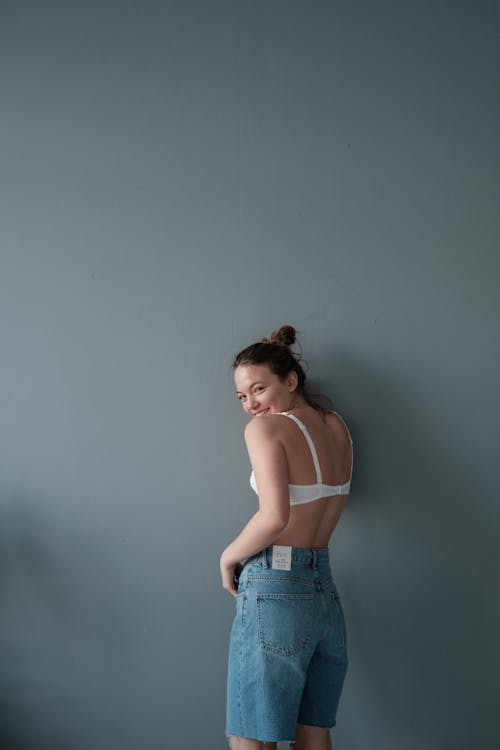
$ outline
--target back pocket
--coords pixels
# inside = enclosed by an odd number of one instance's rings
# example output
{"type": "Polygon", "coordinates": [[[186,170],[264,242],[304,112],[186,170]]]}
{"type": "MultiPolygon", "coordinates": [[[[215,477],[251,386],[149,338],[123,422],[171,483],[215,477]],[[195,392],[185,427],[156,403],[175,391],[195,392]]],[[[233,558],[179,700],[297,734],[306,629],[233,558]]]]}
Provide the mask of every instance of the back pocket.
{"type": "Polygon", "coordinates": [[[313,622],[313,593],[256,593],[259,644],[262,650],[282,655],[292,655],[307,647],[311,639],[313,622]]]}

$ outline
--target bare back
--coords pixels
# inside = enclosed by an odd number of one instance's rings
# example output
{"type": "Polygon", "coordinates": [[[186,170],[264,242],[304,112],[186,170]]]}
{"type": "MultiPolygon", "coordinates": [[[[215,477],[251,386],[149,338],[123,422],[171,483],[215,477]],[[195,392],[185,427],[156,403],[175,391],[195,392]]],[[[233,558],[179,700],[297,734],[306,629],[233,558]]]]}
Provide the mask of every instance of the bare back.
{"type": "MultiPolygon", "coordinates": [[[[337,485],[346,483],[350,477],[352,458],[352,448],[348,432],[341,418],[334,413],[326,413],[324,422],[321,414],[310,406],[293,409],[293,413],[304,423],[316,448],[324,484],[337,485]]],[[[272,544],[304,547],[327,547],[347,501],[348,494],[321,498],[307,503],[290,506],[290,516],[286,527],[272,544]]],[[[302,431],[289,418],[277,416],[276,437],[282,442],[286,455],[288,467],[288,480],[290,484],[311,484],[316,481],[313,460],[302,431]]]]}

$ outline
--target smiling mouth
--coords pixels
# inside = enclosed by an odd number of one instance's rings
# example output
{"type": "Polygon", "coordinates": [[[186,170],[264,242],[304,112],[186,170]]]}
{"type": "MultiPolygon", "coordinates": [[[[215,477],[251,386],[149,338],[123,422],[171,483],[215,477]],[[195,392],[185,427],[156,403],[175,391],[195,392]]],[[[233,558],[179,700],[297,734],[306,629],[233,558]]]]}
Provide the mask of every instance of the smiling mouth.
{"type": "Polygon", "coordinates": [[[269,408],[255,414],[254,416],[261,416],[269,411],[269,408]]]}

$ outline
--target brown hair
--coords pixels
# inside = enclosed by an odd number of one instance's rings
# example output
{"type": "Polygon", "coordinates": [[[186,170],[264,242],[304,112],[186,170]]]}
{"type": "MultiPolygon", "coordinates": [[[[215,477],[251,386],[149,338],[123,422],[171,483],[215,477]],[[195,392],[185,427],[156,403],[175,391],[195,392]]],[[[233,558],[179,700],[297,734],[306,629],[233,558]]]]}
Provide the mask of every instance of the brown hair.
{"type": "Polygon", "coordinates": [[[271,334],[271,339],[265,338],[245,348],[236,355],[232,364],[233,370],[240,365],[267,364],[273,373],[283,381],[291,371],[295,371],[298,378],[297,391],[309,405],[324,414],[325,408],[316,400],[319,396],[313,396],[306,387],[306,374],[301,364],[300,355],[293,353],[291,348],[297,340],[295,327],[288,325],[283,325],[271,334]]]}

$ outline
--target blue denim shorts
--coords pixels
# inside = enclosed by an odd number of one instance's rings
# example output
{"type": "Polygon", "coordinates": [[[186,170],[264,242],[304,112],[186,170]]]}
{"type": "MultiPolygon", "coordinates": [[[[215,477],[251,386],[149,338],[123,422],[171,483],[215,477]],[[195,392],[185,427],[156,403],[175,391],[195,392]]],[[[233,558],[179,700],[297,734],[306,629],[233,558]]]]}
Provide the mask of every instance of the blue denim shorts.
{"type": "Polygon", "coordinates": [[[226,736],[234,735],[269,742],[294,741],[297,724],[329,728],[336,724],[336,713],[348,665],[345,621],[339,594],[331,573],[328,548],[313,548],[291,547],[290,571],[271,567],[273,549],[271,545],[249,558],[240,573],[229,646],[226,716],[226,736]]]}

